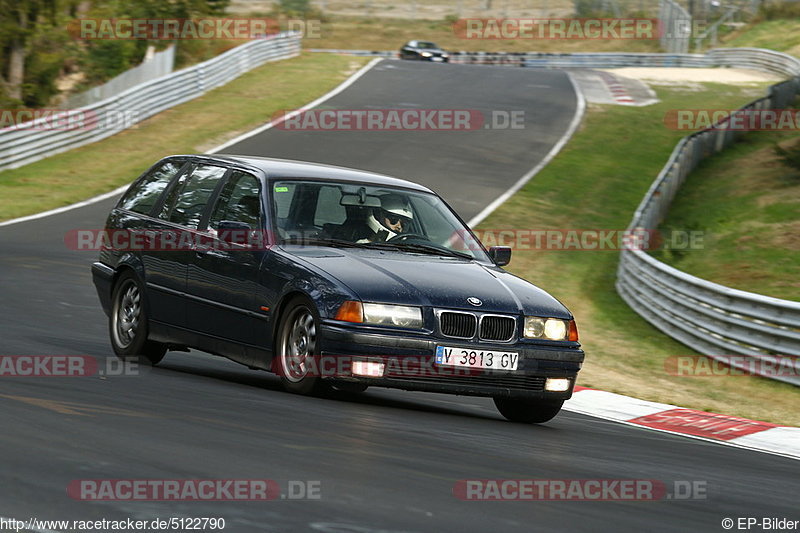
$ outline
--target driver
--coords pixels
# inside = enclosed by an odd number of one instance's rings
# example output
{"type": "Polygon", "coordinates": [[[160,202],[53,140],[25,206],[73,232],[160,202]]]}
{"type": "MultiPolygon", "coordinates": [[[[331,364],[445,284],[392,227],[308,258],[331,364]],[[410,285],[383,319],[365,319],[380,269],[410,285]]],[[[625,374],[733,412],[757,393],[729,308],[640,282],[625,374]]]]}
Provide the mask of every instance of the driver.
{"type": "Polygon", "coordinates": [[[410,230],[413,214],[407,201],[402,195],[396,194],[388,194],[381,197],[381,207],[373,209],[372,214],[365,220],[370,230],[371,236],[357,242],[379,242],[386,241],[402,233],[406,233],[410,230]]]}

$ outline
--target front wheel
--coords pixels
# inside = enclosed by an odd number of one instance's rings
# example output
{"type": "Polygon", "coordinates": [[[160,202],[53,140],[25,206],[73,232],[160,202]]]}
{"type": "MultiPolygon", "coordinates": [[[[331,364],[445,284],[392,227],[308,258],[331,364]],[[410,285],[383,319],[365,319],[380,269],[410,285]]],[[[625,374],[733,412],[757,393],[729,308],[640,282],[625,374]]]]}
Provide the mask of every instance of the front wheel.
{"type": "Polygon", "coordinates": [[[316,307],[310,300],[304,297],[295,297],[287,305],[279,326],[278,342],[276,344],[279,376],[285,389],[290,392],[307,395],[324,393],[328,388],[319,375],[319,340],[318,333],[320,320],[316,307]]]}
{"type": "Polygon", "coordinates": [[[513,422],[524,423],[541,423],[549,421],[558,414],[565,400],[554,401],[518,398],[507,398],[495,397],[494,402],[499,412],[507,419],[513,422]]]}
{"type": "Polygon", "coordinates": [[[112,296],[112,308],[109,320],[109,330],[112,347],[116,355],[122,360],[153,365],[158,364],[163,358],[166,352],[166,345],[148,340],[148,319],[145,302],[145,296],[142,284],[132,272],[126,272],[120,276],[115,285],[112,296]]]}

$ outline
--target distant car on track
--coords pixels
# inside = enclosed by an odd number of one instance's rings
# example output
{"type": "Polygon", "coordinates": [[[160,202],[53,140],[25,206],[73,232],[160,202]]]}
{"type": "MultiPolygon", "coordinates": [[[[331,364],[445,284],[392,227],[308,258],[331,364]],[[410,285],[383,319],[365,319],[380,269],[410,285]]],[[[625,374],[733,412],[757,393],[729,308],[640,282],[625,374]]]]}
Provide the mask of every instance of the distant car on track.
{"type": "Polygon", "coordinates": [[[449,62],[449,54],[433,42],[413,40],[405,44],[400,50],[400,59],[419,60],[437,62],[449,62]]]}
{"type": "Polygon", "coordinates": [[[544,422],[555,416],[570,396],[584,357],[572,314],[547,292],[499,268],[510,262],[511,248],[493,247],[486,250],[455,212],[437,194],[415,183],[378,174],[323,165],[255,157],[188,155],[163,158],[134,182],[112,210],[105,225],[109,243],[91,269],[102,307],[109,316],[110,341],[118,357],[157,364],[168,351],[192,348],[223,356],[253,368],[276,372],[287,390],[308,395],[332,388],[360,391],[370,386],[491,397],[504,417],[519,422],[544,422]]]}

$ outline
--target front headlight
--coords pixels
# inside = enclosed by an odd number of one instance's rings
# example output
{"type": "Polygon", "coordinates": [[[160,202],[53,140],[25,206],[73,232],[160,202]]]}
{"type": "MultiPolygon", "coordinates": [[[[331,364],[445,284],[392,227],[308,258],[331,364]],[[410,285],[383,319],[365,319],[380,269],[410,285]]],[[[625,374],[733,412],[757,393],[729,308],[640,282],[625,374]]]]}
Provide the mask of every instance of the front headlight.
{"type": "Polygon", "coordinates": [[[420,54],[424,57],[431,57],[433,54],[429,52],[423,52],[420,54]]]}
{"type": "Polygon", "coordinates": [[[394,305],[374,303],[363,303],[363,310],[364,322],[370,324],[402,327],[407,328],[416,328],[418,329],[422,327],[422,315],[420,307],[394,305]]]}
{"type": "Polygon", "coordinates": [[[546,318],[527,316],[525,318],[524,337],[529,338],[553,340],[559,341],[570,340],[577,341],[577,329],[574,325],[574,321],[569,321],[552,318],[546,318]]]}

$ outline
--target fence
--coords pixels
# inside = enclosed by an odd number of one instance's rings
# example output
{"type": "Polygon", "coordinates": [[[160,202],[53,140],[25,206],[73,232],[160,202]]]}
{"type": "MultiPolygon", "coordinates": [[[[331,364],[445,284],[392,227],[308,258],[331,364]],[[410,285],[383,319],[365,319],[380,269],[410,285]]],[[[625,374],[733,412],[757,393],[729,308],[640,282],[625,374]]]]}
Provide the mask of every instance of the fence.
{"type": "MultiPolygon", "coordinates": [[[[745,356],[785,370],[784,375],[769,375],[776,379],[800,386],[800,302],[777,299],[726,287],[687,274],[660,262],[641,250],[623,250],[618,268],[616,288],[621,297],[639,314],[660,330],[690,347],[713,358],[728,361],[727,355],[745,356]]],[[[678,190],[692,170],[704,159],[722,150],[734,142],[742,133],[724,129],[708,129],[687,136],[678,143],[665,166],[651,186],[635,213],[628,229],[656,229],[665,216],[678,190]]],[[[772,86],[767,95],[744,106],[741,110],[756,110],[788,107],[800,92],[800,60],[772,51],[756,49],[718,49],[708,54],[717,65],[755,68],[789,76],[789,80],[772,86]]]]}
{"type": "Polygon", "coordinates": [[[81,146],[98,141],[122,131],[159,112],[195,98],[238,77],[242,74],[267,62],[297,56],[300,51],[301,34],[295,32],[279,34],[268,38],[251,41],[207,61],[131,88],[113,97],[84,108],[73,114],[74,123],[54,128],[48,118],[44,118],[0,130],[0,170],[15,168],[81,146]]]}
{"type": "Polygon", "coordinates": [[[690,39],[692,28],[692,18],[686,10],[673,0],[661,0],[660,5],[659,15],[662,31],[660,38],[660,42],[662,49],[669,53],[684,53],[688,52],[690,39]]]}
{"type": "Polygon", "coordinates": [[[122,73],[105,83],[81,93],[69,96],[60,107],[67,109],[71,109],[88,106],[114,96],[142,83],[168,75],[173,71],[175,56],[175,46],[169,46],[167,49],[153,53],[152,57],[148,57],[140,64],[122,73]]]}

